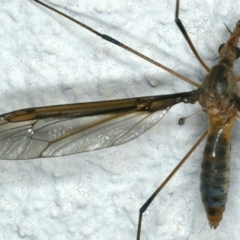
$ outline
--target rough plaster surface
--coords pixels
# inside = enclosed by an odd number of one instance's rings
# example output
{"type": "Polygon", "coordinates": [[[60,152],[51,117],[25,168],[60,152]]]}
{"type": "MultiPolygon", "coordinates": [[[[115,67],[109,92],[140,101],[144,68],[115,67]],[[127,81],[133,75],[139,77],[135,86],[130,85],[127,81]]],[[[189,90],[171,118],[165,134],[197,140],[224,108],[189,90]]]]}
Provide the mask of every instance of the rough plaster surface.
{"type": "MultiPolygon", "coordinates": [[[[205,114],[198,114],[188,120],[185,126],[178,126],[177,119],[198,110],[200,106],[180,105],[173,108],[161,122],[139,138],[125,145],[93,152],[58,158],[23,161],[0,161],[0,239],[83,240],[110,240],[135,239],[137,225],[138,209],[190,148],[207,127],[205,114]]],[[[29,0],[2,0],[0,4],[0,41],[1,45],[0,66],[1,79],[0,98],[0,113],[29,107],[102,100],[172,93],[190,90],[194,87],[151,65],[127,52],[100,39],[83,29],[29,0]]],[[[144,1],[134,0],[109,1],[53,0],[47,2],[98,30],[107,34],[153,58],[185,76],[200,83],[206,73],[197,61],[174,23],[175,0],[144,1]]],[[[240,180],[239,176],[240,164],[238,156],[239,142],[239,124],[237,124],[233,136],[231,159],[231,178],[228,201],[223,220],[217,230],[210,229],[200,200],[199,185],[200,165],[203,147],[202,143],[194,153],[159,195],[144,216],[142,235],[142,239],[163,239],[194,240],[217,239],[239,239],[240,180]]],[[[217,62],[219,45],[227,40],[229,34],[223,23],[232,29],[239,18],[240,3],[233,0],[223,1],[199,1],[181,0],[180,16],[196,47],[206,63],[211,67],[217,62]]]]}

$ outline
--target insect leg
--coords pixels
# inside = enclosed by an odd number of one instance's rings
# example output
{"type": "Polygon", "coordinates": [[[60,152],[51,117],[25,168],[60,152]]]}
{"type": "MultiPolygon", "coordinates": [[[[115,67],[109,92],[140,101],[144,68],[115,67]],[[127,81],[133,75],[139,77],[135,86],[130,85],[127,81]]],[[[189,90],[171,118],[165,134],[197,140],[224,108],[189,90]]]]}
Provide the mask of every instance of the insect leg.
{"type": "Polygon", "coordinates": [[[91,32],[105,40],[114,44],[132,53],[159,67],[174,75],[183,80],[197,87],[199,87],[199,84],[185,77],[169,68],[158,62],[150,58],[143,54],[128,46],[109,36],[105,34],[103,34],[90,27],[79,21],[52,7],[38,0],[32,0],[39,4],[49,9],[66,18],[67,18],[72,21],[91,32]]]}
{"type": "Polygon", "coordinates": [[[176,0],[176,5],[175,18],[175,22],[182,33],[188,44],[196,57],[200,63],[206,70],[208,72],[210,72],[210,68],[205,64],[199,55],[192,42],[190,38],[179,17],[179,0],[176,0]]]}
{"type": "Polygon", "coordinates": [[[141,229],[142,219],[143,214],[152,202],[154,199],[167,183],[173,176],[178,170],[185,162],[188,158],[201,142],[207,135],[208,133],[208,129],[198,140],[188,152],[182,159],[178,164],[167,177],[144,204],[140,209],[139,212],[138,228],[137,233],[137,240],[140,240],[141,229]]]}

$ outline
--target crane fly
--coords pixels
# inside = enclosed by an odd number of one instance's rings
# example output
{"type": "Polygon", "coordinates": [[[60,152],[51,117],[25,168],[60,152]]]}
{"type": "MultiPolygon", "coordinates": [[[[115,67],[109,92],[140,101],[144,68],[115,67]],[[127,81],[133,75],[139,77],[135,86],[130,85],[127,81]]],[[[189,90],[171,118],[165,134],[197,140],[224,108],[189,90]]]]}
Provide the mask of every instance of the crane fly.
{"type": "MultiPolygon", "coordinates": [[[[198,99],[196,95],[196,91],[191,91],[187,92],[179,93],[168,95],[163,95],[102,102],[97,102],[82,104],[65,105],[37,108],[25,109],[5,114],[1,116],[2,133],[1,140],[1,159],[30,159],[42,157],[61,156],[87,151],[95,150],[105,147],[122,144],[135,138],[157,123],[167,112],[172,106],[181,102],[188,103],[195,103],[198,99]],[[84,121],[79,125],[79,118],[84,116],[84,121]],[[105,132],[111,133],[106,140],[105,132]],[[125,128],[127,124],[131,130],[125,128]],[[140,124],[145,121],[147,124],[140,124]],[[93,118],[92,122],[89,120],[93,118]]],[[[114,43],[116,41],[104,34],[104,38],[114,43]]],[[[217,227],[214,221],[209,218],[210,223],[213,227],[217,227]]],[[[208,66],[204,68],[209,71],[208,66]]],[[[205,106],[202,99],[201,103],[205,106]]],[[[236,101],[239,101],[236,95],[236,101]]]]}

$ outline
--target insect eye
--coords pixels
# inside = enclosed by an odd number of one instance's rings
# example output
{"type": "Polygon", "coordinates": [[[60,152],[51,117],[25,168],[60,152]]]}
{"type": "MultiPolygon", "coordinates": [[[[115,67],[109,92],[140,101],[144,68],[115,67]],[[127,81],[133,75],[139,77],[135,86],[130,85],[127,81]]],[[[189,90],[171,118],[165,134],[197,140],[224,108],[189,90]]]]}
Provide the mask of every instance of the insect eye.
{"type": "Polygon", "coordinates": [[[222,48],[223,48],[225,44],[221,44],[219,47],[218,52],[220,53],[222,48]]]}
{"type": "Polygon", "coordinates": [[[236,48],[236,59],[238,59],[240,55],[240,50],[237,46],[236,48]]]}
{"type": "MultiPolygon", "coordinates": [[[[237,46],[235,50],[236,52],[235,51],[236,55],[236,59],[238,59],[240,56],[240,50],[237,46]]],[[[221,51],[222,49],[225,45],[226,44],[222,44],[220,45],[218,50],[220,55],[221,55],[221,51]]]]}

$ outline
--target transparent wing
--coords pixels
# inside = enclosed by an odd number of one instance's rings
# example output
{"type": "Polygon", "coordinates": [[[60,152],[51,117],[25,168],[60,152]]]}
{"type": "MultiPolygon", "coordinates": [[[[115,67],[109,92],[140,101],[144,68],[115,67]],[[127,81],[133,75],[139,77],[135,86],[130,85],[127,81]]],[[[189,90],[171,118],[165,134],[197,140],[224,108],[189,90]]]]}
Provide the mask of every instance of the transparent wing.
{"type": "Polygon", "coordinates": [[[138,98],[100,102],[84,103],[35,108],[25,109],[5,114],[0,116],[0,159],[30,159],[44,157],[62,156],[114,146],[125,143],[139,136],[158,122],[164,116],[171,106],[180,102],[186,101],[186,98],[192,97],[192,92],[176,94],[138,98]]]}

